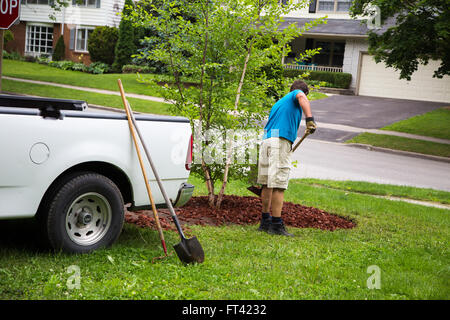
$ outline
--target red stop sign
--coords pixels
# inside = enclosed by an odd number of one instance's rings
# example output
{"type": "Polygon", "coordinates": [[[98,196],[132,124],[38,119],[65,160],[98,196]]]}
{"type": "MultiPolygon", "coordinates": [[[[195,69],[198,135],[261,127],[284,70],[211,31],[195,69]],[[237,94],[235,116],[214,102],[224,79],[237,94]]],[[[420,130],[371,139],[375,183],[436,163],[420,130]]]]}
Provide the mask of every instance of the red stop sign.
{"type": "Polygon", "coordinates": [[[14,22],[19,18],[20,2],[20,0],[0,0],[0,29],[9,29],[14,22]]]}

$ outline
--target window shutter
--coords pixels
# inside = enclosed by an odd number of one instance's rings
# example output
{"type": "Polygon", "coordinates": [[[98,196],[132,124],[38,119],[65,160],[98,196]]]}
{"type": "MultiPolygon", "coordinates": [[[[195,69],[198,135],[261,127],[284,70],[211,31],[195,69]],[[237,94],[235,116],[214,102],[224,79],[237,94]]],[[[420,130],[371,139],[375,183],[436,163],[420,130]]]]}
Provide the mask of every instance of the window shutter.
{"type": "Polygon", "coordinates": [[[70,29],[70,33],[69,48],[70,50],[74,50],[75,44],[75,33],[76,29],[74,28],[72,29],[70,29]]]}
{"type": "Polygon", "coordinates": [[[100,8],[101,6],[101,0],[96,0],[96,8],[100,8]]]}
{"type": "Polygon", "coordinates": [[[317,0],[311,0],[310,2],[309,9],[309,13],[316,13],[317,0]]]}
{"type": "Polygon", "coordinates": [[[72,0],[72,5],[75,6],[76,4],[76,0],[72,0]]]}

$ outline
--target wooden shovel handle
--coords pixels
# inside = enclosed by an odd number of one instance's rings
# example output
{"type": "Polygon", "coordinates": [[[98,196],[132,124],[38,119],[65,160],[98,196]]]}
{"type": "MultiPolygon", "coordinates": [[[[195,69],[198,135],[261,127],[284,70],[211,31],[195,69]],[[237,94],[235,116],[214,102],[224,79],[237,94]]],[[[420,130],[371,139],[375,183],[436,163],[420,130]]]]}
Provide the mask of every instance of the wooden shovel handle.
{"type": "Polygon", "coordinates": [[[118,79],[119,88],[124,106],[126,111],[127,117],[128,122],[130,130],[135,146],[139,161],[142,172],[144,178],[149,199],[150,199],[152,209],[154,217],[157,227],[164,252],[167,256],[167,248],[165,242],[164,236],[157,212],[152,194],[145,169],[140,151],[139,145],[137,139],[134,128],[131,118],[131,112],[128,105],[125,95],[121,80],[118,79]]]}

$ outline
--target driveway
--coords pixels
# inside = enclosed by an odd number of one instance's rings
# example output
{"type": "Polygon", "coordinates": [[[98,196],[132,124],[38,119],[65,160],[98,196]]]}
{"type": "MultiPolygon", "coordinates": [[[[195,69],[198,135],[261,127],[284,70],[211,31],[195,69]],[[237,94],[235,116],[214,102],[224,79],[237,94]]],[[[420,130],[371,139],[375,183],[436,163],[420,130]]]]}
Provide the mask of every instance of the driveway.
{"type": "MultiPolygon", "coordinates": [[[[312,139],[338,142],[342,142],[355,136],[359,133],[349,131],[326,128],[321,128],[320,124],[334,124],[367,129],[378,129],[393,123],[449,105],[444,103],[396,99],[372,97],[358,96],[332,95],[328,98],[312,101],[311,106],[314,117],[318,127],[317,133],[308,137],[312,139]]],[[[304,131],[304,125],[303,121],[299,133],[300,137],[304,131]]]]}

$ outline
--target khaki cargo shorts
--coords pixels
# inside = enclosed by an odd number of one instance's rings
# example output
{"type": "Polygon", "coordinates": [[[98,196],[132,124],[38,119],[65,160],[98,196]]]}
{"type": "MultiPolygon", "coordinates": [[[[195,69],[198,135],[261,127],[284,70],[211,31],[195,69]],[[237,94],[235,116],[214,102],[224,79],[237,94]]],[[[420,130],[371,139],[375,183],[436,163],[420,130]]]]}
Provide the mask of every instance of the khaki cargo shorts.
{"type": "Polygon", "coordinates": [[[263,140],[260,147],[258,167],[258,174],[257,183],[263,185],[267,185],[268,188],[274,188],[287,189],[289,180],[289,175],[291,167],[291,154],[292,144],[290,141],[280,138],[275,138],[274,137],[263,140]]]}

